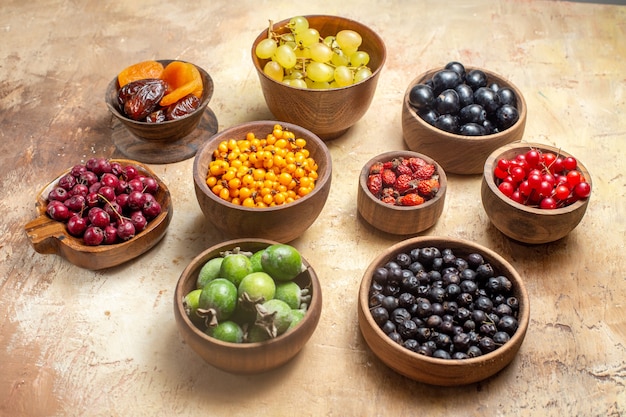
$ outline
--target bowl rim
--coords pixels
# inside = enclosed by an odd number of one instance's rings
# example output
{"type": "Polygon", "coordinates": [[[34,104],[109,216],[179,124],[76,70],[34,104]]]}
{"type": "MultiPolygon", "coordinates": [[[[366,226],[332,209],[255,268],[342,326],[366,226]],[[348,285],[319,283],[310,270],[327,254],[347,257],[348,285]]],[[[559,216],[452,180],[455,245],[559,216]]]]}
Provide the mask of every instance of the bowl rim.
{"type": "MultiPolygon", "coordinates": [[[[187,265],[181,273],[177,281],[174,292],[174,307],[179,313],[186,327],[190,329],[195,336],[201,339],[205,342],[223,348],[234,349],[242,351],[260,348],[269,348],[286,340],[292,338],[301,333],[305,327],[303,326],[297,326],[290,330],[272,339],[260,342],[242,343],[233,343],[220,340],[209,336],[192,323],[184,310],[183,301],[185,283],[191,278],[190,276],[194,269],[199,268],[199,261],[210,252],[232,248],[244,243],[255,243],[271,245],[281,243],[273,240],[259,238],[240,238],[224,241],[216,244],[204,250],[194,257],[187,265]]],[[[314,269],[306,259],[302,256],[302,261],[306,271],[308,271],[313,292],[309,306],[302,320],[311,318],[315,319],[314,314],[309,314],[312,308],[321,311],[322,307],[322,302],[321,285],[318,277],[314,269]]]]}
{"type": "MultiPolygon", "coordinates": [[[[549,150],[557,155],[568,156],[574,156],[563,149],[550,145],[534,142],[517,142],[501,146],[490,154],[485,162],[483,174],[483,179],[492,193],[509,206],[516,209],[533,215],[550,216],[556,216],[566,214],[587,206],[590,197],[576,201],[570,205],[554,209],[544,209],[529,206],[519,203],[504,195],[497,187],[494,178],[493,169],[498,159],[505,153],[517,149],[525,149],[529,150],[535,148],[542,150],[549,150]]],[[[592,187],[592,179],[590,174],[585,165],[576,157],[578,169],[585,175],[586,182],[592,187]]]]}
{"type": "MultiPolygon", "coordinates": [[[[332,157],[326,143],[313,132],[305,128],[292,123],[272,120],[256,120],[241,123],[230,127],[217,133],[203,143],[199,148],[194,158],[193,167],[193,175],[196,186],[210,199],[226,207],[241,210],[245,212],[254,213],[262,212],[267,213],[293,207],[298,207],[322,192],[323,186],[332,180],[332,157]],[[200,177],[200,157],[209,149],[211,144],[217,141],[219,137],[226,137],[231,136],[232,132],[240,130],[247,125],[262,125],[273,126],[280,123],[284,130],[289,130],[294,132],[297,130],[305,132],[307,136],[307,145],[312,139],[322,151],[327,167],[324,173],[317,178],[313,190],[305,196],[286,204],[269,207],[247,207],[229,202],[220,198],[213,193],[206,183],[206,175],[208,168],[204,171],[203,178],[200,177]]],[[[317,158],[316,161],[319,165],[317,158]]]]}
{"type": "Polygon", "coordinates": [[[359,185],[363,190],[368,199],[377,205],[386,209],[405,211],[410,211],[429,208],[428,207],[437,204],[440,199],[445,197],[447,189],[447,177],[443,168],[432,158],[424,154],[408,150],[399,150],[395,151],[387,151],[379,154],[373,157],[363,165],[359,177],[359,185]],[[370,166],[381,158],[386,157],[392,157],[398,155],[407,155],[419,157],[435,165],[439,177],[440,189],[434,197],[420,205],[414,206],[405,206],[391,205],[383,202],[372,194],[367,187],[366,183],[370,166]]]}
{"type": "Polygon", "coordinates": [[[464,239],[442,236],[418,236],[401,241],[387,248],[374,259],[367,268],[360,283],[358,300],[359,306],[368,325],[374,332],[379,339],[400,355],[406,356],[417,363],[422,362],[448,368],[461,368],[486,362],[490,362],[511,350],[519,347],[525,337],[530,320],[530,301],[525,283],[515,268],[503,257],[491,249],[474,242],[464,239]],[[518,328],[515,333],[507,343],[493,351],[477,357],[464,359],[445,359],[429,357],[409,350],[391,340],[374,321],[368,307],[368,294],[372,275],[375,269],[390,259],[404,248],[429,245],[442,248],[451,242],[456,246],[462,246],[482,254],[486,261],[495,260],[505,266],[514,282],[521,296],[519,301],[523,300],[518,317],[518,328]]]}
{"type": "MultiPolygon", "coordinates": [[[[76,252],[95,254],[116,250],[132,245],[143,238],[151,232],[159,227],[161,223],[170,219],[173,211],[172,198],[169,189],[162,179],[145,164],[134,160],[118,158],[106,158],[112,162],[120,162],[123,166],[132,165],[138,168],[140,172],[150,175],[156,179],[159,185],[160,192],[163,196],[163,201],[159,201],[162,207],[161,213],[153,219],[149,221],[145,228],[131,239],[113,244],[107,245],[103,244],[96,246],[90,246],[82,243],[80,238],[70,235],[63,223],[52,219],[51,221],[56,222],[60,225],[57,240],[61,241],[61,244],[76,252]]],[[[60,178],[69,173],[72,167],[69,167],[40,189],[36,198],[36,209],[39,217],[47,216],[46,211],[47,202],[46,191],[51,191],[60,178]]]]}
{"type": "Polygon", "coordinates": [[[465,66],[466,71],[477,70],[483,71],[487,75],[488,81],[495,79],[504,83],[516,93],[518,104],[519,119],[510,127],[500,132],[485,135],[473,136],[462,135],[448,132],[431,125],[419,116],[415,110],[409,103],[409,97],[410,91],[414,86],[423,82],[429,79],[437,72],[446,69],[442,67],[433,68],[423,72],[412,80],[409,84],[405,92],[403,99],[403,108],[406,109],[415,121],[426,130],[433,131],[447,139],[459,141],[473,141],[471,142],[481,141],[498,140],[510,133],[512,129],[519,128],[520,125],[525,124],[527,116],[527,105],[521,90],[515,84],[498,73],[492,71],[481,67],[471,66],[465,66]]]}
{"type": "Polygon", "coordinates": [[[201,67],[196,64],[187,61],[176,59],[155,59],[155,61],[165,65],[175,61],[180,62],[187,63],[195,66],[204,78],[208,81],[208,85],[203,85],[203,89],[210,87],[206,95],[203,91],[203,96],[207,95],[202,101],[196,110],[178,119],[165,121],[157,123],[150,123],[143,121],[131,119],[122,113],[118,108],[110,102],[109,98],[112,97],[114,91],[118,91],[120,89],[117,75],[109,82],[105,91],[105,102],[110,112],[119,119],[133,124],[139,126],[167,126],[201,113],[205,110],[213,95],[214,91],[214,83],[209,73],[201,67]]]}
{"type": "MultiPolygon", "coordinates": [[[[375,31],[365,24],[353,19],[334,15],[318,14],[310,14],[308,15],[299,15],[308,19],[315,18],[334,18],[346,23],[352,24],[366,29],[377,41],[382,46],[380,56],[380,64],[373,70],[370,76],[356,83],[347,86],[324,89],[314,89],[291,86],[278,81],[267,75],[259,65],[262,60],[256,57],[255,52],[256,45],[262,40],[267,38],[268,28],[258,34],[252,44],[251,51],[252,62],[259,75],[275,84],[296,90],[307,91],[315,95],[323,94],[324,92],[345,90],[366,83],[368,80],[375,79],[381,71],[386,61],[386,46],[381,36],[375,31]]],[[[271,23],[280,28],[286,25],[292,17],[276,22],[271,23]]]]}

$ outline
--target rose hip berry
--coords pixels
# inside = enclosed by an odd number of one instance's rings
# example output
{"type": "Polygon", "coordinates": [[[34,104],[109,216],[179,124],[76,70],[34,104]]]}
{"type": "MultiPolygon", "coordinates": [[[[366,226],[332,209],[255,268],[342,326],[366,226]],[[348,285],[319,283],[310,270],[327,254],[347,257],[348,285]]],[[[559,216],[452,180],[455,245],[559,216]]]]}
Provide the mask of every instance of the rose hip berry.
{"type": "Polygon", "coordinates": [[[65,223],[69,234],[74,237],[81,238],[86,245],[93,246],[104,244],[113,244],[128,240],[147,227],[150,221],[161,213],[162,208],[155,196],[159,189],[159,184],[156,179],[139,171],[137,167],[131,165],[123,166],[118,161],[110,161],[105,158],[91,158],[84,164],[74,165],[67,174],[63,175],[54,186],[47,197],[48,203],[45,212],[53,219],[65,223]],[[129,194],[134,194],[132,200],[129,194]]]}

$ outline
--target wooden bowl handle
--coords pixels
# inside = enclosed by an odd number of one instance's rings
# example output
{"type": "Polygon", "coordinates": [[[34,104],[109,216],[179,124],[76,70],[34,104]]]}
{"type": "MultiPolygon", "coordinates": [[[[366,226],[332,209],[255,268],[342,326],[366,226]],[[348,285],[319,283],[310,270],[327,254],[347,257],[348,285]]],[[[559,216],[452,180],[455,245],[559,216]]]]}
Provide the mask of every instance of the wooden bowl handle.
{"type": "Polygon", "coordinates": [[[65,226],[60,222],[53,220],[47,216],[43,215],[32,220],[25,225],[25,231],[35,251],[42,254],[56,254],[58,251],[58,242],[66,237],[65,226]]]}

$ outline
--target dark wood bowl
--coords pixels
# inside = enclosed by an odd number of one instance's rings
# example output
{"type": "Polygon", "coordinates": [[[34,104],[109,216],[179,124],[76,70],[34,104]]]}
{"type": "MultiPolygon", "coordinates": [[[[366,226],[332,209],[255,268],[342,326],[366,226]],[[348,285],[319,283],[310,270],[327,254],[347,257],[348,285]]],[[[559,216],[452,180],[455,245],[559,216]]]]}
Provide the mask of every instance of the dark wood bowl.
{"type": "Polygon", "coordinates": [[[521,140],[524,132],[527,116],[527,107],[521,91],[509,81],[497,74],[481,68],[469,68],[465,70],[480,69],[487,75],[489,84],[496,82],[502,87],[509,87],[516,93],[519,119],[513,126],[499,133],[482,136],[466,136],[447,132],[431,125],[420,117],[409,103],[409,94],[412,87],[431,79],[434,74],[444,68],[430,70],[416,77],[409,85],[405,93],[402,105],[402,122],[403,138],[409,149],[428,155],[438,161],[448,174],[478,174],[482,173],[485,161],[491,152],[503,145],[521,140]]]}
{"type": "Polygon", "coordinates": [[[290,123],[271,121],[253,121],[231,127],[211,137],[198,151],[194,159],[193,174],[196,196],[201,209],[211,226],[230,238],[263,238],[286,243],[302,235],[315,221],[325,205],[330,189],[332,177],[332,159],[326,144],[317,136],[308,130],[290,123]],[[293,202],[278,206],[263,208],[249,208],[228,202],[215,195],[206,183],[209,164],[213,158],[213,153],[221,141],[233,138],[244,139],[247,133],[252,132],[258,137],[264,137],[273,130],[275,124],[281,124],[283,129],[291,131],[298,137],[306,139],[310,155],[318,163],[318,178],[314,190],[304,197],[293,202]]]}
{"type": "Polygon", "coordinates": [[[411,238],[391,246],[374,259],[365,272],[359,288],[358,309],[358,319],[361,332],[367,344],[374,354],[386,365],[395,371],[411,379],[428,384],[442,386],[453,386],[469,384],[483,380],[496,374],[512,362],[517,354],[525,337],[530,317],[530,305],[526,287],[517,271],[502,257],[490,249],[469,241],[447,237],[426,236],[411,238]],[[457,256],[466,256],[472,253],[479,253],[491,264],[496,272],[509,278],[513,285],[513,294],[519,299],[518,329],[508,342],[489,353],[477,357],[465,359],[445,359],[435,358],[411,351],[394,341],[380,329],[369,310],[369,291],[374,271],[402,252],[408,252],[412,249],[423,247],[451,248],[457,256]]]}
{"type": "MultiPolygon", "coordinates": [[[[493,173],[498,160],[502,158],[513,159],[516,155],[527,152],[531,147],[544,152],[551,152],[564,157],[573,156],[561,149],[552,146],[536,143],[514,143],[502,147],[494,151],[487,159],[485,163],[481,187],[481,198],[484,209],[493,225],[505,235],[519,242],[530,244],[540,244],[552,242],[561,239],[571,232],[581,221],[587,209],[589,202],[589,197],[564,207],[550,210],[531,207],[518,203],[507,197],[498,190],[493,173]]],[[[584,165],[578,159],[578,167],[587,182],[591,185],[592,181],[590,173],[584,165]]]]}
{"type": "Polygon", "coordinates": [[[38,216],[25,225],[25,230],[28,238],[35,251],[42,254],[55,254],[61,256],[71,263],[85,269],[94,270],[99,270],[116,266],[132,260],[154,247],[165,235],[173,214],[173,208],[170,193],[164,182],[147,166],[134,160],[120,159],[110,159],[125,165],[133,165],[143,174],[152,176],[158,181],[159,189],[155,196],[163,211],[148,223],[147,227],[130,240],[112,245],[89,246],[84,244],[83,239],[72,236],[68,233],[64,223],[52,219],[46,214],[47,200],[48,195],[58,182],[61,177],[68,173],[70,169],[65,171],[47,185],[38,193],[35,205],[38,216]]]}
{"type": "Polygon", "coordinates": [[[306,313],[298,326],[273,339],[262,342],[236,344],[222,341],[209,336],[193,324],[185,312],[183,301],[184,296],[196,287],[196,281],[200,270],[207,261],[218,256],[224,251],[239,247],[243,250],[253,252],[263,249],[277,242],[263,239],[240,239],[224,242],[207,249],[194,258],[181,274],[174,291],[174,315],[179,332],[185,343],[205,361],[216,368],[235,374],[255,374],[265,372],[284,365],[298,354],[310,338],[317,327],[322,309],[322,295],[320,283],[314,270],[304,258],[303,263],[307,270],[294,279],[302,288],[308,287],[312,298],[306,313]]]}
{"type": "Polygon", "coordinates": [[[437,222],[443,211],[447,186],[447,177],[442,167],[433,159],[420,153],[409,151],[391,151],[376,156],[366,163],[360,172],[357,199],[357,208],[362,217],[372,226],[382,231],[393,234],[402,235],[416,234],[430,228],[437,222]],[[368,190],[367,183],[370,167],[376,162],[385,162],[398,157],[419,157],[434,165],[439,176],[440,189],[433,198],[418,206],[398,206],[385,203],[376,197],[368,190]]]}
{"type": "MultiPolygon", "coordinates": [[[[339,137],[363,117],[370,105],[374,95],[380,73],[386,58],[385,44],[378,34],[364,24],[342,17],[322,15],[305,16],[309,22],[309,26],[318,30],[321,37],[335,35],[339,30],[349,29],[357,31],[362,37],[363,41],[359,49],[368,52],[370,56],[369,66],[372,71],[372,76],[358,83],[346,87],[327,90],[319,90],[295,88],[274,80],[262,71],[267,60],[260,60],[255,53],[256,47],[260,41],[267,38],[267,29],[263,30],[254,41],[251,50],[252,60],[257,71],[267,105],[277,120],[283,120],[303,127],[313,132],[325,141],[339,137]]],[[[286,29],[281,32],[279,28],[284,27],[290,20],[286,19],[274,24],[274,29],[283,34],[286,29]]]]}
{"type": "MultiPolygon", "coordinates": [[[[213,81],[209,74],[203,69],[196,65],[196,67],[201,74],[203,85],[203,92],[199,108],[189,115],[183,118],[159,123],[150,123],[134,120],[129,118],[120,110],[117,99],[118,92],[120,88],[117,76],[112,79],[107,88],[105,97],[105,101],[111,113],[135,136],[144,141],[169,143],[177,141],[185,137],[195,130],[200,122],[214,91],[213,81]]],[[[175,60],[156,60],[165,66],[175,60]]]]}

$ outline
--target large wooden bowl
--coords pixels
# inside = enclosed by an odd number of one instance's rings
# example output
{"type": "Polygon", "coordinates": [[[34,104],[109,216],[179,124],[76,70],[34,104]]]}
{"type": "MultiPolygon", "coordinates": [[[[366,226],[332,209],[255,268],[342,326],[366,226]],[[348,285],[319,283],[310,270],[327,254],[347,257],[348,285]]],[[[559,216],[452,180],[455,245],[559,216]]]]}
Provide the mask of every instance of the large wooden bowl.
{"type": "Polygon", "coordinates": [[[116,266],[132,260],[154,247],[165,235],[173,214],[173,207],[169,190],[163,181],[147,166],[136,161],[124,159],[111,159],[125,165],[132,165],[137,167],[141,173],[151,176],[158,180],[159,188],[155,196],[163,211],[148,223],[147,227],[130,240],[111,245],[89,246],[84,244],[83,240],[69,234],[64,223],[52,219],[46,214],[47,200],[48,195],[58,182],[61,177],[68,173],[70,169],[66,170],[42,189],[37,196],[35,205],[38,216],[25,225],[25,230],[28,238],[35,251],[42,254],[55,254],[80,267],[91,270],[99,270],[116,266]]]}
{"type": "MultiPolygon", "coordinates": [[[[117,76],[112,79],[107,88],[105,98],[106,105],[110,111],[126,128],[131,133],[139,139],[150,142],[159,142],[168,143],[175,142],[185,137],[195,130],[200,122],[214,91],[214,86],[213,81],[209,74],[203,69],[196,65],[196,67],[201,74],[203,85],[203,92],[199,108],[187,116],[179,119],[161,122],[162,123],[151,123],[134,120],[128,117],[121,111],[117,100],[118,92],[120,88],[117,76]]],[[[175,60],[156,60],[165,66],[175,60]]]]}
{"type": "Polygon", "coordinates": [[[302,288],[308,287],[311,295],[311,300],[306,313],[298,325],[292,329],[273,339],[262,342],[236,344],[222,341],[209,336],[193,324],[185,312],[183,301],[184,296],[196,287],[196,281],[200,270],[207,261],[220,255],[221,252],[238,247],[245,251],[256,252],[277,242],[263,239],[240,239],[225,242],[207,249],[194,258],[183,271],[176,285],[174,296],[174,315],[180,335],[186,344],[205,361],[216,368],[236,374],[254,374],[264,372],[284,365],[297,355],[311,337],[319,321],[322,309],[322,296],[320,284],[315,272],[309,263],[303,258],[303,263],[308,270],[294,279],[302,288]]]}
{"type": "Polygon", "coordinates": [[[436,223],[443,211],[447,186],[447,177],[441,166],[430,157],[416,152],[406,151],[390,151],[376,156],[366,163],[360,172],[357,199],[357,208],[362,217],[371,225],[377,229],[391,234],[404,235],[416,234],[428,229],[436,223]],[[367,185],[370,167],[377,162],[385,162],[400,157],[418,157],[435,166],[439,178],[440,188],[436,195],[431,199],[418,206],[401,206],[384,203],[370,192],[367,185]]]}
{"type": "Polygon", "coordinates": [[[503,145],[521,140],[524,132],[527,116],[527,108],[522,92],[513,84],[496,73],[480,68],[469,68],[465,70],[480,69],[488,76],[488,84],[495,82],[502,86],[510,87],[516,93],[519,119],[513,126],[499,133],[482,136],[466,136],[447,132],[430,124],[420,117],[409,103],[409,93],[413,86],[430,80],[434,74],[444,68],[437,68],[426,72],[415,78],[409,85],[405,93],[402,105],[402,122],[403,138],[409,149],[428,155],[438,161],[448,174],[478,174],[482,173],[485,161],[491,152],[503,145]]]}
{"type": "Polygon", "coordinates": [[[398,243],[387,249],[374,259],[365,272],[360,285],[358,303],[358,319],[361,332],[367,344],[374,354],[386,365],[395,371],[416,381],[439,386],[453,386],[469,384],[483,380],[496,374],[512,362],[517,354],[524,339],[529,324],[530,314],[530,305],[526,287],[517,271],[502,257],[490,249],[469,241],[447,237],[425,236],[412,238],[398,243]],[[513,285],[513,294],[519,299],[518,329],[508,342],[489,353],[476,357],[465,359],[443,359],[427,356],[412,351],[394,341],[380,329],[369,310],[369,291],[374,271],[403,252],[408,253],[411,249],[423,247],[451,248],[457,256],[466,256],[472,253],[478,253],[493,266],[495,272],[509,278],[513,285]]]}
{"type": "MultiPolygon", "coordinates": [[[[552,242],[561,239],[571,232],[581,221],[587,209],[589,202],[589,197],[564,207],[550,210],[531,207],[518,203],[507,197],[499,190],[495,182],[494,169],[500,158],[514,159],[516,155],[526,153],[531,147],[544,152],[551,152],[564,157],[573,156],[561,149],[552,146],[536,143],[514,143],[502,147],[494,151],[487,159],[485,163],[481,187],[481,198],[484,209],[493,225],[505,235],[519,242],[530,244],[540,244],[552,242]]],[[[590,173],[584,165],[578,159],[578,167],[587,182],[591,185],[592,181],[590,173]]]]}
{"type": "Polygon", "coordinates": [[[304,128],[288,123],[273,121],[253,121],[231,127],[211,137],[197,152],[193,166],[193,176],[196,196],[201,209],[210,225],[229,238],[264,238],[286,243],[300,236],[314,223],[324,206],[330,190],[332,175],[332,160],[326,144],[316,135],[304,128]],[[232,139],[243,139],[249,131],[261,138],[272,132],[274,124],[280,124],[286,130],[294,132],[296,136],[306,139],[310,155],[318,163],[318,178],[314,190],[304,197],[293,202],[278,206],[262,208],[251,208],[238,205],[225,201],[214,194],[206,183],[209,164],[213,159],[213,153],[221,141],[232,139]]]}
{"type": "MultiPolygon", "coordinates": [[[[359,49],[368,52],[370,56],[369,66],[372,71],[372,76],[358,83],[346,87],[327,90],[319,90],[295,88],[274,80],[262,71],[267,60],[260,60],[255,53],[256,47],[260,41],[267,38],[267,29],[263,30],[254,41],[251,50],[252,60],[257,71],[267,105],[277,120],[283,120],[303,127],[313,132],[324,140],[329,140],[340,136],[361,119],[368,109],[373,98],[380,73],[386,58],[385,44],[378,34],[364,24],[342,17],[322,15],[305,16],[309,22],[309,26],[318,30],[321,37],[335,35],[339,30],[349,29],[357,31],[362,37],[363,41],[359,49]]],[[[281,29],[290,21],[287,19],[274,24],[274,29],[281,34],[288,29],[281,29]]]]}

